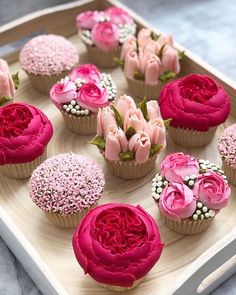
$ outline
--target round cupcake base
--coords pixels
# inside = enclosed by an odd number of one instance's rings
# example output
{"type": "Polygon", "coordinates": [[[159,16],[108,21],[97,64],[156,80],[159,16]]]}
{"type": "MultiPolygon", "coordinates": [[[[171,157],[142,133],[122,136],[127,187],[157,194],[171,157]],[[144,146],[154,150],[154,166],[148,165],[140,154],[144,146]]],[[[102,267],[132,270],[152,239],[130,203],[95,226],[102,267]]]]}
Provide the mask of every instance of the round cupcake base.
{"type": "Polygon", "coordinates": [[[117,292],[122,292],[130,290],[138,286],[144,279],[144,278],[145,277],[141,278],[135,281],[132,287],[124,287],[112,285],[106,284],[99,284],[103,287],[110,290],[117,292]]]}

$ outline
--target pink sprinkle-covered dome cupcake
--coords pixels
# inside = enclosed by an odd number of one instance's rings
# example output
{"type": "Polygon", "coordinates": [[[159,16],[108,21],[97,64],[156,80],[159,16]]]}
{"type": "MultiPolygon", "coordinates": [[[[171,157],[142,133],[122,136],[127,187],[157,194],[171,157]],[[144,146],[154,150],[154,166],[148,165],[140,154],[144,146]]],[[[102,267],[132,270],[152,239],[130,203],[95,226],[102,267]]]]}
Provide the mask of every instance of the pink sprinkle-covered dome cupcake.
{"type": "Polygon", "coordinates": [[[56,225],[63,228],[75,228],[78,224],[83,216],[93,207],[96,205],[101,196],[105,182],[102,170],[97,165],[95,162],[85,157],[71,153],[66,153],[51,157],[41,164],[32,174],[29,184],[29,190],[30,196],[35,204],[44,211],[47,217],[56,225]]]}
{"type": "Polygon", "coordinates": [[[46,157],[46,147],[52,136],[53,130],[51,123],[45,114],[34,106],[23,103],[13,103],[0,108],[0,170],[6,175],[13,178],[26,178],[30,176],[32,172],[46,157]]]}
{"type": "Polygon", "coordinates": [[[52,85],[63,77],[77,64],[79,60],[79,56],[76,47],[62,36],[50,34],[48,35],[41,35],[33,38],[25,44],[20,53],[19,60],[21,68],[26,72],[29,77],[31,81],[33,86],[41,92],[48,93],[52,85]]]}
{"type": "Polygon", "coordinates": [[[159,208],[162,221],[172,230],[181,234],[196,234],[205,230],[211,223],[217,213],[227,205],[231,191],[225,176],[218,166],[206,160],[197,160],[192,156],[179,152],[168,155],[163,161],[161,165],[161,172],[157,174],[153,180],[152,189],[152,195],[159,208]]]}
{"type": "Polygon", "coordinates": [[[161,114],[164,119],[168,118],[172,118],[169,130],[169,134],[174,142],[180,145],[188,147],[200,147],[209,143],[212,139],[216,131],[218,125],[222,124],[228,117],[230,110],[230,102],[228,94],[225,91],[217,82],[210,77],[201,75],[192,74],[169,83],[162,89],[160,96],[160,108],[161,114]]]}
{"type": "Polygon", "coordinates": [[[236,124],[233,124],[224,130],[224,131],[221,135],[218,140],[218,150],[222,160],[222,168],[224,171],[230,183],[231,183],[236,186],[236,124]]]}
{"type": "Polygon", "coordinates": [[[132,289],[140,283],[160,258],[163,247],[157,225],[153,218],[139,206],[114,203],[99,206],[89,212],[83,219],[76,230],[73,237],[73,246],[76,258],[83,269],[87,273],[95,280],[105,287],[115,291],[122,291],[132,289]]]}
{"type": "Polygon", "coordinates": [[[107,106],[116,98],[116,87],[110,75],[105,73],[100,73],[96,66],[92,64],[82,64],[71,71],[68,76],[67,76],[58,83],[54,84],[50,91],[50,96],[51,100],[57,107],[60,111],[68,128],[75,133],[88,135],[96,133],[97,119],[97,115],[99,108],[107,106]]]}

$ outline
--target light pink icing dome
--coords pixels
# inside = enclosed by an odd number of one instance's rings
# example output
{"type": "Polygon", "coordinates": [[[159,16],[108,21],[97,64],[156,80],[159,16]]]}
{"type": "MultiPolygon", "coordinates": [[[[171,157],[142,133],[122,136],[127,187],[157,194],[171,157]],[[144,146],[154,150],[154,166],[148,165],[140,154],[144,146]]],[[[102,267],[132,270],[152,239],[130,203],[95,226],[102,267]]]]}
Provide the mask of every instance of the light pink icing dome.
{"type": "Polygon", "coordinates": [[[33,74],[38,75],[43,75],[47,76],[60,74],[64,71],[69,71],[77,64],[79,60],[79,56],[76,47],[70,42],[61,36],[51,34],[49,35],[41,35],[33,38],[25,44],[20,53],[19,60],[21,67],[26,71],[33,74]]]}
{"type": "Polygon", "coordinates": [[[233,168],[236,168],[236,124],[233,124],[224,130],[224,131],[221,135],[218,141],[218,150],[222,159],[229,165],[233,168]]]}
{"type": "Polygon", "coordinates": [[[67,153],[54,156],[48,159],[38,166],[32,174],[29,184],[29,189],[30,195],[33,201],[38,207],[47,212],[58,213],[65,215],[72,214],[86,210],[96,203],[101,196],[105,182],[103,172],[93,160],[73,153],[67,153]]]}

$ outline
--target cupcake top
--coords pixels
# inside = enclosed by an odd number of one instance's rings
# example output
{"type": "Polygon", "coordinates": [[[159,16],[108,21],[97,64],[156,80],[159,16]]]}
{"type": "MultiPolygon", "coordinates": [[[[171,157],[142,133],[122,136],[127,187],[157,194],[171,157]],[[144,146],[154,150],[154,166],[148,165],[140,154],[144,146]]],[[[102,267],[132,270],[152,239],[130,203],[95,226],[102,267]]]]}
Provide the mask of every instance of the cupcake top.
{"type": "Polygon", "coordinates": [[[111,102],[115,99],[117,91],[116,92],[116,87],[110,75],[105,73],[100,73],[96,66],[92,64],[82,64],[71,71],[68,76],[63,79],[57,83],[53,85],[50,91],[50,97],[52,101],[58,108],[63,110],[72,115],[79,116],[85,116],[91,113],[97,113],[99,108],[107,106],[111,102]]]}
{"type": "Polygon", "coordinates": [[[0,108],[0,165],[9,164],[26,163],[34,160],[42,154],[51,138],[53,133],[53,128],[51,123],[45,114],[37,108],[31,105],[24,103],[13,103],[0,108]]]}
{"type": "Polygon", "coordinates": [[[20,53],[19,60],[20,64],[23,69],[29,73],[36,75],[50,76],[59,74],[65,71],[69,71],[77,64],[79,60],[79,56],[76,47],[70,42],[63,37],[58,35],[48,34],[50,35],[40,35],[31,39],[30,41],[25,44],[20,53]]]}
{"type": "Polygon", "coordinates": [[[103,191],[104,184],[105,184],[103,172],[94,161],[85,157],[71,153],[67,153],[54,156],[48,159],[35,169],[30,179],[29,188],[30,195],[33,201],[38,207],[47,212],[58,213],[62,215],[72,214],[86,210],[96,203],[100,198],[103,191]]]}
{"type": "Polygon", "coordinates": [[[92,278],[101,283],[125,287],[131,287],[135,281],[141,278],[147,274],[159,259],[163,248],[160,237],[159,231],[157,225],[151,216],[139,206],[115,203],[112,203],[99,206],[91,210],[83,219],[76,230],[73,237],[73,246],[76,257],[79,263],[86,273],[88,273],[92,278]]]}
{"type": "Polygon", "coordinates": [[[166,145],[166,129],[165,125],[170,121],[164,121],[160,115],[159,109],[157,101],[152,100],[147,102],[145,100],[137,106],[134,101],[130,96],[124,95],[117,100],[116,104],[99,110],[97,121],[97,135],[90,143],[95,144],[108,160],[113,161],[124,161],[133,160],[139,164],[145,163],[152,156],[160,152],[166,145]]]}
{"type": "Polygon", "coordinates": [[[127,39],[123,45],[120,60],[117,62],[123,67],[125,76],[129,79],[144,81],[147,85],[157,85],[161,82],[165,82],[174,77],[180,72],[180,65],[179,61],[183,56],[183,52],[178,52],[178,50],[174,48],[172,35],[163,35],[160,33],[157,34],[146,28],[142,28],[139,32],[137,37],[131,36],[127,39]]]}
{"type": "Polygon", "coordinates": [[[217,126],[226,120],[230,111],[230,102],[228,94],[224,90],[217,82],[210,77],[202,75],[192,74],[169,83],[163,88],[160,94],[160,99],[159,103],[162,116],[164,119],[172,117],[171,126],[175,128],[181,127],[179,128],[192,129],[198,131],[208,131],[209,128],[217,126]]]}
{"type": "Polygon", "coordinates": [[[233,168],[236,168],[236,124],[234,124],[225,129],[218,140],[218,150],[222,159],[230,166],[233,168]]]}
{"type": "Polygon", "coordinates": [[[227,205],[231,191],[225,176],[218,166],[206,160],[198,160],[191,156],[180,152],[168,155],[163,161],[161,165],[161,172],[157,174],[153,180],[152,189],[152,196],[156,202],[161,212],[170,219],[177,220],[188,218],[195,220],[201,220],[214,217],[216,213],[227,205]]]}

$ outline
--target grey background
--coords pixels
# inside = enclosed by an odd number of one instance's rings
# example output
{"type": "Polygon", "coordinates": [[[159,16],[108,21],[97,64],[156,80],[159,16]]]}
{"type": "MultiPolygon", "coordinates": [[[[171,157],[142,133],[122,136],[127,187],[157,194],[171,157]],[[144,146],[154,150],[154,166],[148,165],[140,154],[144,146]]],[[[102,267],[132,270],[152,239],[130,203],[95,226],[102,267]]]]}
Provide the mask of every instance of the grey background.
{"type": "MultiPolygon", "coordinates": [[[[176,40],[184,46],[198,55],[210,64],[230,77],[231,79],[236,80],[236,40],[235,36],[236,30],[236,0],[230,0],[145,0],[123,0],[124,3],[137,12],[152,24],[157,26],[163,32],[171,32],[176,40]]],[[[40,293],[17,260],[12,254],[0,237],[0,295],[39,295],[40,293]]],[[[72,1],[54,0],[0,0],[0,25],[15,19],[31,12],[47,7],[72,1]]],[[[236,274],[219,288],[212,293],[212,295],[218,295],[222,294],[231,295],[236,295],[236,274]]],[[[186,295],[192,294],[182,294],[186,295]]]]}

